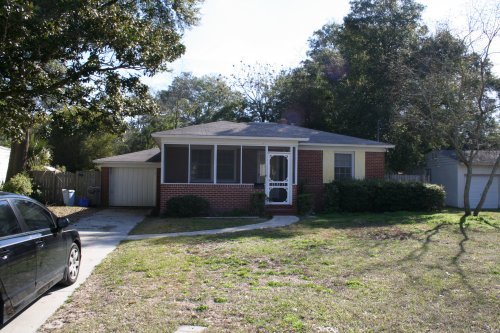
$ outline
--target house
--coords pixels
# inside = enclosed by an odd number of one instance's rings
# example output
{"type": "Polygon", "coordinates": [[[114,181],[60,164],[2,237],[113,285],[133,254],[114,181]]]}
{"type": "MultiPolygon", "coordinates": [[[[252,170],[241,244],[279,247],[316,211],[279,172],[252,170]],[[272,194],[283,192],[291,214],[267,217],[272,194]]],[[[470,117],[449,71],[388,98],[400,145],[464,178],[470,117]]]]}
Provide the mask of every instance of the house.
{"type": "Polygon", "coordinates": [[[8,167],[11,149],[6,147],[0,146],[0,184],[4,183],[6,178],[8,167]]]}
{"type": "Polygon", "coordinates": [[[229,211],[235,209],[249,209],[251,193],[262,191],[267,195],[267,206],[269,210],[292,213],[296,211],[296,204],[298,185],[303,184],[306,191],[314,194],[317,208],[321,205],[324,184],[340,178],[384,178],[384,158],[386,150],[395,146],[389,144],[279,123],[235,123],[226,120],[160,132],[151,134],[159,147],[139,152],[99,159],[94,161],[102,171],[102,202],[114,206],[157,206],[160,211],[165,211],[167,200],[176,196],[193,194],[206,198],[214,211],[229,211]]]}
{"type": "MultiPolygon", "coordinates": [[[[427,173],[430,174],[430,182],[433,183],[443,185],[446,191],[446,205],[462,208],[464,207],[464,192],[466,176],[467,171],[465,165],[459,161],[455,151],[451,150],[442,150],[438,151],[434,151],[426,155],[426,161],[427,173]]],[[[469,196],[471,208],[475,208],[479,201],[493,167],[496,159],[500,153],[500,151],[480,151],[473,162],[471,183],[469,196]]],[[[496,209],[500,207],[500,168],[498,168],[483,205],[484,209],[496,209]]]]}

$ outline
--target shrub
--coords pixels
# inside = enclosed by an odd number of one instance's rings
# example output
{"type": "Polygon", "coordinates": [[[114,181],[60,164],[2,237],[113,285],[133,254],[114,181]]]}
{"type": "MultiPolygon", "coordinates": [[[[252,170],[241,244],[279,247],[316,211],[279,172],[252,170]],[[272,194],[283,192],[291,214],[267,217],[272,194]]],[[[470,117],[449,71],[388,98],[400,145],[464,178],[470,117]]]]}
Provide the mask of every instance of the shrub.
{"type": "Polygon", "coordinates": [[[303,193],[297,195],[297,206],[298,214],[301,215],[307,215],[311,213],[313,209],[313,195],[310,193],[303,193]]]}
{"type": "Polygon", "coordinates": [[[404,210],[409,211],[415,211],[426,210],[424,211],[437,210],[443,208],[445,194],[444,190],[441,186],[416,182],[408,182],[402,183],[393,181],[375,180],[350,180],[348,181],[335,181],[326,185],[325,192],[325,210],[330,211],[365,212],[379,212],[404,210]]]}
{"type": "Polygon", "coordinates": [[[258,216],[264,216],[265,214],[265,206],[266,194],[263,192],[256,192],[251,194],[251,210],[252,214],[254,214],[258,216]]]}
{"type": "Polygon", "coordinates": [[[166,206],[167,210],[166,213],[168,216],[181,217],[187,217],[204,216],[208,215],[210,211],[210,207],[209,202],[205,199],[201,197],[194,195],[187,195],[181,196],[174,197],[168,200],[166,206]]]}
{"type": "Polygon", "coordinates": [[[31,195],[33,191],[33,186],[31,178],[25,173],[18,173],[3,185],[3,191],[8,192],[14,193],[27,196],[31,195]]]}

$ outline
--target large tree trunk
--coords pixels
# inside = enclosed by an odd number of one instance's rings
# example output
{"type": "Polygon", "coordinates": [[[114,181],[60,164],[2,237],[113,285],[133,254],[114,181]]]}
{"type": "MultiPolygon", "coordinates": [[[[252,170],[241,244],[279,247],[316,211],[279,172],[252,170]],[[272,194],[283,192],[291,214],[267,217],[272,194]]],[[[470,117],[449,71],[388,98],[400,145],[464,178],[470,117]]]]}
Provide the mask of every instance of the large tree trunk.
{"type": "Polygon", "coordinates": [[[6,178],[6,182],[15,175],[21,172],[26,171],[27,167],[28,152],[29,144],[30,130],[27,130],[25,136],[20,142],[12,141],[11,146],[11,150],[6,178]]]}
{"type": "Polygon", "coordinates": [[[472,164],[467,163],[466,166],[467,170],[465,186],[464,191],[464,210],[465,216],[467,216],[471,215],[471,211],[470,204],[469,195],[471,183],[472,175],[472,164]]]}
{"type": "Polygon", "coordinates": [[[500,163],[500,153],[497,157],[496,161],[490,174],[486,185],[483,191],[479,202],[474,210],[473,216],[474,215],[475,216],[479,215],[480,210],[481,211],[488,192],[491,185],[497,169],[500,163]]]}

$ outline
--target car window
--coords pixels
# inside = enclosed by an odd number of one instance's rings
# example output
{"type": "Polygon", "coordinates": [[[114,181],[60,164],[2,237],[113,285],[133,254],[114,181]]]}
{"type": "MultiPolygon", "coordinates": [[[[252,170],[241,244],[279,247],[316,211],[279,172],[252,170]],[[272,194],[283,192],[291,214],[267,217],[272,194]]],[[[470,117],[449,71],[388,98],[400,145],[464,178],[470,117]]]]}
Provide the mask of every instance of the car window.
{"type": "Polygon", "coordinates": [[[22,231],[17,221],[17,219],[7,201],[3,200],[0,200],[0,237],[8,236],[14,234],[21,233],[22,231]]]}
{"type": "Polygon", "coordinates": [[[54,227],[53,221],[48,212],[36,204],[30,201],[20,200],[15,200],[14,203],[16,207],[19,211],[23,217],[26,224],[30,230],[36,230],[54,227]]]}

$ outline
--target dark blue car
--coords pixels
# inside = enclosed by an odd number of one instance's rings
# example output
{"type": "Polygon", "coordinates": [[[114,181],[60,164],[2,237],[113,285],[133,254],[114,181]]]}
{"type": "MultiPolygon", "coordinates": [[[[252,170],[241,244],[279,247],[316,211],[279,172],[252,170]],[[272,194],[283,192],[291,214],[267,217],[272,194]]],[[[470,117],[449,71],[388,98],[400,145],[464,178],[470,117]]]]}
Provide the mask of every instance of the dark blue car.
{"type": "Polygon", "coordinates": [[[81,244],[78,232],[74,230],[64,230],[69,224],[68,218],[57,218],[40,203],[28,197],[8,193],[0,192],[0,299],[2,311],[0,320],[3,324],[56,284],[71,285],[76,281],[80,269],[81,251],[81,244]]]}

